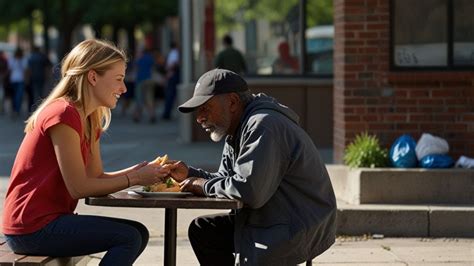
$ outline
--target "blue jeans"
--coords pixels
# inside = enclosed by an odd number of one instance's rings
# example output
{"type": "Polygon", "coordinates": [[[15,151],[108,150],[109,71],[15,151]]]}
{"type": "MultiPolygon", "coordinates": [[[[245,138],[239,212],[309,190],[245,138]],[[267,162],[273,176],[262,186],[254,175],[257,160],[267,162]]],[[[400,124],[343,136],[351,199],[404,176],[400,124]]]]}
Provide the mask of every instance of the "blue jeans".
{"type": "Polygon", "coordinates": [[[24,88],[24,83],[22,82],[12,82],[11,85],[14,92],[13,103],[13,110],[17,113],[19,113],[21,111],[21,107],[23,98],[24,88]]]}
{"type": "Polygon", "coordinates": [[[6,235],[6,241],[12,250],[17,254],[38,255],[59,257],[82,256],[107,251],[99,265],[132,265],[145,248],[148,242],[149,236],[149,232],[143,224],[134,221],[122,219],[97,216],[79,215],[71,215],[62,215],[34,233],[22,235],[6,235]]]}

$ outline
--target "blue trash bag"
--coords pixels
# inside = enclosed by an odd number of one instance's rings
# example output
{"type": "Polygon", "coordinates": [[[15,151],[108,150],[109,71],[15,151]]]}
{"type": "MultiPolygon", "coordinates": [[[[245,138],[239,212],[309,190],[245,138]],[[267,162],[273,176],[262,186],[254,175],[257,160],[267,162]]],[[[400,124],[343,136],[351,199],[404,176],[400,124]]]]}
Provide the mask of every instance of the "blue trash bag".
{"type": "Polygon", "coordinates": [[[454,163],[454,162],[453,158],[448,155],[442,154],[430,154],[432,155],[427,155],[423,157],[420,161],[420,166],[423,168],[449,168],[453,167],[454,163]]]}
{"type": "Polygon", "coordinates": [[[391,147],[389,155],[392,166],[399,168],[410,168],[417,167],[417,163],[418,163],[415,150],[416,146],[416,142],[409,134],[404,134],[395,140],[391,147]]]}

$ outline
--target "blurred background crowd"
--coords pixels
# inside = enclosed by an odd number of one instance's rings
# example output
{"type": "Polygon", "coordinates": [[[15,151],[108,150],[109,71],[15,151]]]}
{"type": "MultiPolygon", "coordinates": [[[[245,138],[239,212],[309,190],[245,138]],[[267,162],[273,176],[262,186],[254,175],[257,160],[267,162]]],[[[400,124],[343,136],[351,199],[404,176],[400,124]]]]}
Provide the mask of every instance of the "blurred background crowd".
{"type": "Polygon", "coordinates": [[[136,123],[145,119],[153,123],[157,121],[156,106],[157,100],[164,100],[164,107],[160,114],[163,119],[170,119],[179,73],[178,24],[177,17],[178,5],[177,1],[116,1],[112,4],[108,1],[40,0],[42,1],[0,1],[0,8],[6,11],[0,20],[0,114],[6,114],[13,119],[24,118],[33,111],[43,97],[47,95],[59,78],[61,59],[74,44],[84,39],[93,38],[107,39],[117,44],[128,53],[129,58],[126,81],[128,90],[121,107],[122,115],[129,115],[136,123]]]}
{"type": "MultiPolygon", "coordinates": [[[[27,0],[19,2],[0,0],[0,9],[5,11],[0,20],[0,113],[9,115],[15,119],[20,116],[25,117],[49,91],[58,79],[61,58],[77,43],[87,38],[99,38],[112,41],[127,52],[130,59],[127,70],[127,92],[118,111],[137,122],[155,122],[159,119],[171,120],[177,93],[177,86],[180,82],[180,59],[182,27],[179,14],[183,1],[121,0],[112,2],[104,0],[27,0]]],[[[192,15],[193,27],[203,24],[205,33],[197,34],[200,30],[196,28],[192,37],[193,76],[198,76],[209,69],[216,67],[230,69],[241,74],[252,76],[280,75],[286,76],[306,74],[332,75],[333,28],[332,0],[306,0],[306,15],[300,12],[301,3],[297,0],[282,2],[274,0],[251,1],[247,0],[230,1],[216,0],[190,2],[194,10],[203,10],[192,15]],[[300,26],[303,19],[305,25],[303,41],[300,26]]]]}

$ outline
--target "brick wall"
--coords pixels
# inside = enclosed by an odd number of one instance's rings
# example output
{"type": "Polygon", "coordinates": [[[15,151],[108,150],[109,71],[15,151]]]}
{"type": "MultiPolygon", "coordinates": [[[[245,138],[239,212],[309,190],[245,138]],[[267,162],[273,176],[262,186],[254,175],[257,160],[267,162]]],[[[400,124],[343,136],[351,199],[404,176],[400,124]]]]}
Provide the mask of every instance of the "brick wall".
{"type": "Polygon", "coordinates": [[[363,131],[367,131],[378,136],[383,146],[388,148],[400,134],[409,133],[417,140],[424,131],[444,138],[450,143],[450,153],[456,160],[459,155],[474,157],[474,72],[452,72],[442,71],[424,72],[391,71],[389,62],[390,54],[390,8],[388,0],[334,0],[335,32],[334,119],[334,162],[342,162],[345,146],[352,141],[355,135],[363,131]]]}

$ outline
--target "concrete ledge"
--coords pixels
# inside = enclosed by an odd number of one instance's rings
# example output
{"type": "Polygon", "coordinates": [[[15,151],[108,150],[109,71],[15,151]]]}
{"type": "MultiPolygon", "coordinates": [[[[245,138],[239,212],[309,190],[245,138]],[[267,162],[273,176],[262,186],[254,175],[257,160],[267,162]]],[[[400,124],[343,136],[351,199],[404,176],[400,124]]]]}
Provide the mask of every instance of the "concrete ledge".
{"type": "Polygon", "coordinates": [[[411,169],[391,168],[364,168],[350,169],[346,166],[340,165],[328,165],[327,167],[335,192],[337,198],[351,204],[367,204],[371,203],[382,204],[449,204],[474,205],[474,170],[464,169],[427,169],[415,168],[411,169]]]}
{"type": "Polygon", "coordinates": [[[433,237],[442,237],[446,236],[455,237],[474,237],[474,208],[470,207],[464,208],[458,208],[454,207],[448,208],[443,208],[435,207],[431,209],[429,216],[430,220],[429,235],[433,237]]]}
{"type": "Polygon", "coordinates": [[[429,231],[429,225],[428,212],[427,208],[395,208],[390,206],[380,207],[376,208],[372,207],[353,208],[349,207],[338,208],[337,217],[337,234],[346,235],[382,234],[386,236],[409,237],[423,237],[428,235],[429,231]]]}
{"type": "Polygon", "coordinates": [[[403,205],[369,204],[353,205],[339,204],[337,216],[337,233],[341,235],[348,235],[381,234],[392,237],[474,237],[474,207],[443,206],[403,205]]]}

